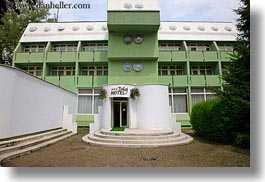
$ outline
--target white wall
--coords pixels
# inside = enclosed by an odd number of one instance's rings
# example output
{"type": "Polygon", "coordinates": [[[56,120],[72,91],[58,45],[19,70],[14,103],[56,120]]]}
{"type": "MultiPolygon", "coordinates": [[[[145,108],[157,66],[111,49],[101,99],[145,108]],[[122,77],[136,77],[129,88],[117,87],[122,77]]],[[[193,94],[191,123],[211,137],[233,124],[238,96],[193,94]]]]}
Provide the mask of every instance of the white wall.
{"type": "Polygon", "coordinates": [[[76,95],[32,76],[13,68],[0,65],[0,139],[36,132],[62,127],[63,113],[63,105],[69,105],[69,113],[76,114],[76,95]]]}
{"type": "Polygon", "coordinates": [[[137,99],[137,124],[138,128],[147,129],[159,129],[172,128],[171,120],[170,118],[171,114],[169,108],[169,106],[168,87],[163,85],[145,85],[141,86],[137,86],[140,92],[140,96],[137,99]]]}

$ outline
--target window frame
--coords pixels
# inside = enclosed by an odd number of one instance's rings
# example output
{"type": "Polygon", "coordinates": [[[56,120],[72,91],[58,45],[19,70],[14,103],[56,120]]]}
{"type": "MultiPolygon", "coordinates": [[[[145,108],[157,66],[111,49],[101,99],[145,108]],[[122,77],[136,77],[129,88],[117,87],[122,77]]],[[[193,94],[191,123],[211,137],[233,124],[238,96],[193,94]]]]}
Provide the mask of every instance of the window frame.
{"type": "Polygon", "coordinates": [[[82,45],[82,52],[98,51],[108,51],[108,43],[86,43],[82,45]]]}
{"type": "Polygon", "coordinates": [[[23,66],[21,69],[29,74],[30,74],[37,77],[41,77],[43,73],[43,67],[41,66],[23,66]],[[41,71],[41,74],[39,75],[36,74],[40,71],[41,71]]]}
{"type": "Polygon", "coordinates": [[[70,76],[75,76],[75,66],[51,66],[50,71],[50,76],[70,76]],[[68,74],[69,71],[72,73],[69,75],[68,74]],[[57,74],[52,74],[55,73],[57,74]],[[54,68],[56,69],[53,69],[54,68]]]}
{"type": "Polygon", "coordinates": [[[77,44],[54,44],[52,47],[53,52],[76,52],[77,50],[77,44]]]}
{"type": "Polygon", "coordinates": [[[158,68],[158,75],[161,76],[177,76],[184,75],[184,72],[183,65],[159,65],[158,68]],[[174,72],[174,74],[170,74],[172,73],[174,72]],[[181,74],[178,73],[182,72],[181,73],[181,74]],[[174,67],[176,68],[173,68],[174,67]],[[165,73],[167,74],[164,74],[165,73]]]}
{"type": "Polygon", "coordinates": [[[100,93],[96,91],[98,91],[102,88],[78,88],[78,97],[77,101],[78,99],[77,106],[78,106],[77,110],[77,114],[88,115],[92,115],[97,114],[99,113],[95,113],[95,96],[99,96],[100,94],[100,93]],[[91,107],[92,105],[91,113],[80,113],[79,110],[79,96],[88,96],[92,98],[91,107]],[[80,93],[80,90],[90,90],[93,92],[89,93],[80,93]]]}
{"type": "MultiPolygon", "coordinates": [[[[211,89],[208,89],[204,87],[205,88],[201,87],[191,87],[191,99],[193,95],[203,95],[203,99],[204,97],[203,101],[211,100],[206,98],[208,97],[206,96],[210,95],[214,95],[216,99],[216,93],[212,91],[210,92],[209,90],[211,89]],[[193,92],[193,89],[203,89],[203,91],[201,92],[193,92]]],[[[196,104],[195,102],[195,104],[191,103],[192,105],[192,106],[196,104]]]]}
{"type": "Polygon", "coordinates": [[[170,89],[169,87],[169,98],[171,102],[171,113],[174,114],[187,114],[188,112],[188,88],[184,87],[186,88],[180,88],[182,87],[176,88],[171,87],[170,89]],[[176,109],[175,108],[174,96],[186,96],[186,112],[175,112],[176,109]],[[185,92],[175,92],[174,89],[185,89],[185,92]]]}
{"type": "Polygon", "coordinates": [[[24,52],[27,53],[34,53],[41,52],[45,52],[46,46],[46,44],[32,44],[30,45],[24,45],[24,52]]]}
{"type": "Polygon", "coordinates": [[[108,74],[108,66],[106,65],[91,65],[87,66],[81,66],[80,69],[80,76],[107,76],[108,74]],[[99,71],[103,72],[101,73],[103,74],[98,74],[99,71]],[[87,72],[87,74],[83,74],[83,72],[87,72]],[[93,74],[90,73],[94,72],[93,73],[93,74]]]}

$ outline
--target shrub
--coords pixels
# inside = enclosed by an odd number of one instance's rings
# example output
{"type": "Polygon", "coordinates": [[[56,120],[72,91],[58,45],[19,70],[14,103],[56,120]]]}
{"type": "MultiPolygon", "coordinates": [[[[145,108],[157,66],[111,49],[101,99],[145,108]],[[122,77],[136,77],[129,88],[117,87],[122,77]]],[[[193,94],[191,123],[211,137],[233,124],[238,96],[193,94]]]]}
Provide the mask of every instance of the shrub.
{"type": "Polygon", "coordinates": [[[194,130],[196,131],[198,135],[206,139],[221,143],[231,143],[232,139],[229,134],[230,126],[227,122],[228,121],[225,116],[224,112],[222,109],[222,101],[219,99],[215,99],[213,100],[209,100],[205,102],[200,102],[193,106],[190,121],[192,125],[194,130]]]}
{"type": "Polygon", "coordinates": [[[236,145],[242,148],[249,148],[250,146],[250,135],[246,133],[242,134],[243,133],[237,133],[235,139],[235,141],[236,145]]]}
{"type": "Polygon", "coordinates": [[[230,144],[235,144],[240,147],[245,148],[249,148],[250,144],[250,140],[249,127],[244,120],[246,120],[248,116],[249,108],[248,103],[242,102],[235,97],[230,99],[230,101],[218,98],[213,100],[209,100],[205,102],[201,102],[194,105],[192,109],[190,121],[192,125],[194,130],[196,131],[198,135],[206,139],[217,142],[221,143],[230,144]],[[235,103],[235,100],[237,104],[231,104],[228,102],[232,102],[235,103]]]}

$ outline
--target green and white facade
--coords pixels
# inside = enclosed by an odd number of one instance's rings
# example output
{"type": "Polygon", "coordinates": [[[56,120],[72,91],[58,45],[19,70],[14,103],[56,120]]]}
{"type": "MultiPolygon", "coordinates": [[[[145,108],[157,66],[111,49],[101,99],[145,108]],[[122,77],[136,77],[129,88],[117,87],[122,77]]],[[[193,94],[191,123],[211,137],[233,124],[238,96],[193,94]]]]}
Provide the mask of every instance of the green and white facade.
{"type": "Polygon", "coordinates": [[[182,126],[189,126],[189,115],[194,104],[200,101],[214,98],[215,94],[209,87],[222,89],[222,81],[221,76],[225,66],[229,61],[229,53],[233,52],[233,44],[236,39],[237,30],[234,24],[223,22],[161,22],[159,9],[157,1],[141,0],[132,0],[128,1],[120,0],[108,0],[108,15],[107,22],[77,22],[55,23],[32,23],[28,25],[15,51],[13,65],[48,82],[55,84],[78,95],[78,103],[76,121],[79,126],[88,126],[96,120],[99,121],[99,128],[105,127],[122,126],[133,128],[147,128],[150,122],[152,128],[167,127],[171,124],[164,125],[158,122],[168,121],[181,122],[182,126]],[[130,92],[131,88],[139,88],[140,96],[136,99],[130,99],[130,92]],[[103,88],[108,91],[105,100],[99,100],[99,91],[103,88]],[[121,123],[116,123],[117,118],[121,123]]]}

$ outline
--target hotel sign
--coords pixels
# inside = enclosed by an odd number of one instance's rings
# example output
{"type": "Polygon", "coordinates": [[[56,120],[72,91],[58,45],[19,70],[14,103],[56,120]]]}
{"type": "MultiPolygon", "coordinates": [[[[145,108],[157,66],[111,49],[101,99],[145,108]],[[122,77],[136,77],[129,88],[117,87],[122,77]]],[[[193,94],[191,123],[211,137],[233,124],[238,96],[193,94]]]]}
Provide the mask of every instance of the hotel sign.
{"type": "Polygon", "coordinates": [[[130,96],[130,90],[133,88],[135,88],[135,86],[129,85],[108,85],[110,86],[106,86],[105,88],[107,91],[107,97],[116,97],[129,98],[130,96]]]}
{"type": "Polygon", "coordinates": [[[111,96],[123,96],[127,95],[129,91],[128,87],[122,86],[124,87],[120,87],[112,88],[111,91],[111,96]]]}

